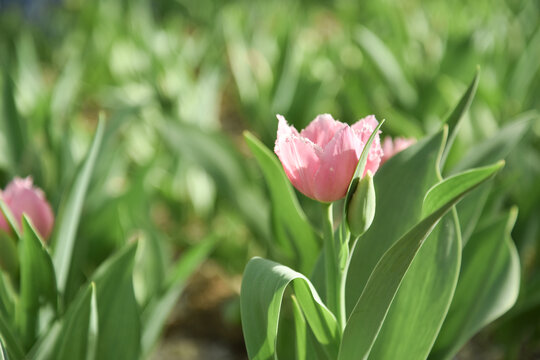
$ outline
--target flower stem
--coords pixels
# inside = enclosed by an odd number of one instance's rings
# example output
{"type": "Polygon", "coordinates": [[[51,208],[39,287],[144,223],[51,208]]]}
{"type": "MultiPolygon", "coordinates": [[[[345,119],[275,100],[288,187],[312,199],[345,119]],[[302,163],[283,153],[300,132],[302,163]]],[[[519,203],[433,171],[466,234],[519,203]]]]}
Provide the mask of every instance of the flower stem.
{"type": "Polygon", "coordinates": [[[329,309],[331,311],[335,314],[338,319],[340,316],[338,310],[341,306],[339,285],[341,281],[337,262],[336,249],[334,238],[333,219],[332,203],[328,204],[323,204],[323,228],[325,260],[326,290],[326,302],[329,309]]]}

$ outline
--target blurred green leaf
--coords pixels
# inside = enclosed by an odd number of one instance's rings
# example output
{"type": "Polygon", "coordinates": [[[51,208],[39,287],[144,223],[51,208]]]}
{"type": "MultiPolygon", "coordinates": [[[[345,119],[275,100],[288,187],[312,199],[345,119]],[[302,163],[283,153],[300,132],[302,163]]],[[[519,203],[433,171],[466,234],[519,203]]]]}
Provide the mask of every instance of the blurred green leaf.
{"type": "Polygon", "coordinates": [[[7,225],[8,224],[10,228],[19,240],[21,239],[22,235],[17,221],[13,215],[9,207],[1,197],[0,199],[0,208],[2,213],[7,221],[7,225]]]}
{"type": "Polygon", "coordinates": [[[246,169],[243,165],[244,160],[239,155],[230,141],[219,133],[204,131],[195,126],[169,121],[160,125],[160,131],[165,141],[176,155],[188,159],[204,169],[211,175],[218,187],[219,194],[233,203],[253,230],[263,239],[269,239],[268,219],[269,215],[268,206],[258,189],[248,181],[246,169]]]}
{"type": "Polygon", "coordinates": [[[0,339],[0,360],[9,360],[8,356],[7,351],[5,348],[1,336],[0,339]]]}
{"type": "Polygon", "coordinates": [[[3,249],[0,252],[0,269],[11,275],[12,279],[16,279],[19,269],[19,260],[17,254],[17,247],[14,239],[2,230],[0,230],[0,249],[3,249]]]}
{"type": "Polygon", "coordinates": [[[430,359],[451,359],[457,352],[461,346],[479,330],[509,310],[515,302],[518,296],[520,280],[520,270],[519,257],[510,235],[517,216],[517,209],[513,208],[508,214],[474,233],[471,239],[463,249],[463,260],[462,269],[454,298],[446,319],[435,344],[430,359]]]}
{"type": "Polygon", "coordinates": [[[139,309],[135,297],[132,279],[133,267],[137,244],[133,243],[126,246],[116,254],[103,263],[94,274],[92,278],[96,286],[96,291],[99,331],[95,359],[130,360],[136,359],[140,356],[141,348],[141,329],[139,309]]]}
{"type": "Polygon", "coordinates": [[[242,326],[249,358],[258,360],[277,359],[276,346],[279,319],[284,293],[288,285],[292,283],[295,296],[301,309],[317,340],[324,348],[328,359],[335,359],[337,355],[337,348],[339,340],[340,330],[337,320],[322,302],[315,289],[306,277],[283,265],[264,259],[255,257],[247,264],[244,274],[241,291],[241,304],[242,326]]]}
{"type": "Polygon", "coordinates": [[[22,345],[19,339],[15,334],[15,330],[8,324],[3,316],[0,316],[0,337],[3,341],[6,349],[10,357],[10,360],[21,360],[25,359],[22,345]]]}
{"type": "Polygon", "coordinates": [[[18,327],[23,339],[24,347],[29,348],[34,343],[37,329],[39,308],[44,303],[51,304],[56,311],[57,303],[56,279],[52,260],[42,241],[33,228],[25,214],[22,223],[23,227],[22,231],[23,235],[19,243],[20,273],[20,297],[16,307],[16,320],[18,327]]]}
{"type": "Polygon", "coordinates": [[[450,174],[457,173],[475,167],[484,166],[500,159],[504,159],[508,154],[519,142],[530,127],[531,121],[538,117],[535,111],[531,111],[520,115],[514,119],[507,125],[502,128],[493,136],[488,139],[470,147],[459,163],[451,169],[450,174]]]}
{"type": "Polygon", "coordinates": [[[177,262],[169,277],[166,280],[164,290],[157,294],[154,294],[152,301],[148,304],[142,313],[141,318],[143,331],[141,340],[142,346],[142,354],[147,357],[156,343],[169,315],[177,301],[188,279],[192,274],[202,263],[208,256],[213,249],[217,241],[217,237],[212,237],[201,240],[201,243],[187,250],[177,262]]]}
{"type": "Polygon", "coordinates": [[[256,159],[262,171],[270,192],[272,207],[273,226],[275,239],[279,245],[279,250],[288,256],[288,262],[297,259],[300,272],[307,273],[311,272],[318,255],[319,249],[316,236],[298,201],[290,182],[287,178],[281,165],[274,154],[254,136],[250,132],[245,132],[244,137],[256,159]]]}
{"type": "Polygon", "coordinates": [[[91,342],[92,336],[95,336],[96,329],[92,329],[92,317],[97,317],[95,301],[96,303],[95,284],[91,283],[85,290],[79,298],[73,302],[63,318],[63,322],[62,329],[58,338],[59,343],[57,345],[58,349],[55,353],[54,360],[63,360],[80,359],[93,360],[96,348],[92,348],[98,344],[91,342]]]}
{"type": "MultiPolygon", "coordinates": [[[[7,322],[11,321],[14,313],[14,309],[15,295],[11,288],[10,289],[10,284],[7,284],[8,279],[4,275],[4,274],[0,272],[0,316],[4,318],[7,322]]],[[[17,253],[15,249],[15,254],[17,253]]]]}
{"type": "Polygon", "coordinates": [[[83,165],[76,177],[72,187],[64,200],[62,209],[57,221],[56,228],[56,235],[54,245],[54,253],[53,257],[57,276],[58,290],[65,295],[67,291],[69,273],[73,267],[72,260],[77,249],[77,240],[76,235],[85,198],[99,151],[103,137],[105,124],[103,119],[100,119],[92,143],[84,161],[83,165]]]}
{"type": "Polygon", "coordinates": [[[6,132],[5,137],[8,147],[11,169],[11,173],[14,174],[18,173],[19,168],[23,165],[23,160],[28,153],[28,136],[25,119],[20,116],[17,109],[14,97],[15,93],[15,85],[14,87],[12,76],[9,72],[9,66],[3,66],[3,112],[1,117],[3,121],[3,127],[6,132]]]}
{"type": "Polygon", "coordinates": [[[356,29],[355,38],[364,51],[372,60],[374,64],[378,69],[382,77],[387,81],[389,88],[393,91],[400,102],[406,107],[410,107],[414,106],[418,99],[416,91],[407,80],[401,68],[400,64],[392,52],[382,40],[374,33],[365,27],[360,26],[356,29]]]}
{"type": "MultiPolygon", "coordinates": [[[[440,206],[431,213],[398,240],[382,257],[374,269],[365,287],[348,320],[344,331],[339,354],[339,359],[367,359],[373,346],[396,294],[407,272],[419,250],[428,236],[445,213],[448,211],[472,189],[488,179],[499,169],[501,165],[494,165],[487,171],[483,169],[476,170],[474,174],[474,181],[469,181],[471,177],[471,172],[458,175],[468,181],[453,178],[443,181],[433,188],[447,189],[447,184],[455,184],[456,188],[452,189],[451,197],[445,197],[435,203],[440,206]]],[[[428,349],[418,349],[417,355],[411,354],[412,359],[423,358],[427,353],[428,349]]],[[[391,359],[395,357],[387,357],[391,359]]]]}

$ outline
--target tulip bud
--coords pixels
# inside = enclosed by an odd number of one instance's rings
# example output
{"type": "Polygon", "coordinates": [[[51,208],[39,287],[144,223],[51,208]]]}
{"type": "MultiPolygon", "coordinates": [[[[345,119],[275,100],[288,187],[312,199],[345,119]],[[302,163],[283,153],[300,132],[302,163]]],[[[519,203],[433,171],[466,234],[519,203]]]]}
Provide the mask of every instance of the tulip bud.
{"type": "MultiPolygon", "coordinates": [[[[4,201],[11,211],[21,230],[21,228],[23,214],[26,214],[35,228],[44,240],[48,239],[52,231],[54,220],[54,215],[50,206],[46,199],[42,190],[33,186],[32,178],[28,177],[24,179],[16,178],[11,181],[1,195],[4,201]]],[[[8,233],[11,231],[4,216],[0,212],[0,228],[4,230],[8,233]]]]}
{"type": "Polygon", "coordinates": [[[347,220],[349,229],[353,235],[358,236],[363,234],[370,227],[375,215],[376,199],[373,181],[373,176],[369,170],[364,177],[359,180],[358,184],[351,197],[348,203],[347,212],[347,220]]]}

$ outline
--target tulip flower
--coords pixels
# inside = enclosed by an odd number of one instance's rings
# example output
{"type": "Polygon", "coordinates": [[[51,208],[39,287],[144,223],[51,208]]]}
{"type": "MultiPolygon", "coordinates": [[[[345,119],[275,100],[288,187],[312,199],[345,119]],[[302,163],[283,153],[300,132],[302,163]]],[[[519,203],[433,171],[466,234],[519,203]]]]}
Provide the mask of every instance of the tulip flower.
{"type": "Polygon", "coordinates": [[[396,137],[393,141],[392,138],[387,136],[384,140],[382,145],[383,155],[381,160],[381,164],[385,162],[390,158],[396,154],[404,150],[415,143],[416,143],[416,139],[412,138],[408,138],[396,137]]]}
{"type": "MultiPolygon", "coordinates": [[[[3,192],[0,192],[0,195],[11,211],[21,230],[22,226],[23,212],[27,216],[36,230],[45,241],[51,235],[54,222],[54,215],[50,206],[46,199],[42,190],[33,186],[33,182],[31,176],[23,179],[17,178],[11,181],[3,192]]],[[[3,214],[0,213],[0,228],[9,233],[11,230],[3,214]]]]}
{"type": "MultiPolygon", "coordinates": [[[[287,176],[295,188],[307,196],[321,202],[332,202],[345,196],[350,182],[354,174],[359,158],[366,143],[378,124],[375,116],[371,115],[360,120],[351,126],[335,120],[328,114],[318,115],[300,134],[294,127],[289,125],[283,116],[277,115],[279,122],[276,142],[274,150],[281,162],[287,176]]],[[[377,134],[370,149],[364,174],[369,170],[373,175],[379,167],[382,154],[379,136],[377,134]]]]}

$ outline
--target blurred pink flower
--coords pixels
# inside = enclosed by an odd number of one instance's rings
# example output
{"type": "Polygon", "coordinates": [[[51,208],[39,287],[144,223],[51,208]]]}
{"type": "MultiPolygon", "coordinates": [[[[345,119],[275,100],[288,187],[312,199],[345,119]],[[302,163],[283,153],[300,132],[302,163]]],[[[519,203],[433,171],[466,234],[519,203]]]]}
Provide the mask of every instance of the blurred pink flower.
{"type": "MultiPolygon", "coordinates": [[[[46,199],[42,190],[33,186],[33,179],[29,177],[23,179],[16,177],[11,181],[3,192],[0,192],[0,195],[6,204],[10,209],[20,228],[22,227],[22,217],[24,212],[35,228],[44,240],[48,239],[52,230],[54,222],[54,215],[50,206],[46,199]]],[[[3,214],[0,212],[0,228],[9,233],[11,230],[3,214]]]]}
{"type": "MultiPolygon", "coordinates": [[[[318,115],[300,134],[294,127],[289,125],[283,116],[277,115],[279,121],[276,141],[274,151],[278,156],[291,183],[301,192],[309,197],[322,202],[331,202],[344,197],[355,170],[362,151],[371,134],[378,124],[375,116],[371,115],[360,120],[351,126],[335,120],[328,114],[318,115]]],[[[369,153],[364,175],[369,170],[373,174],[378,170],[382,153],[379,136],[377,133],[369,153]]]]}
{"type": "Polygon", "coordinates": [[[412,138],[408,138],[396,137],[393,141],[391,137],[387,136],[384,140],[382,146],[383,152],[383,156],[381,160],[381,165],[385,162],[390,158],[396,154],[404,150],[415,143],[416,143],[416,139],[412,138]]]}

